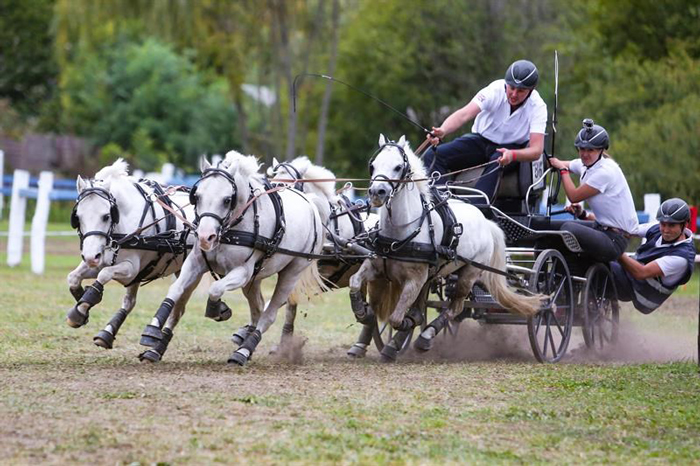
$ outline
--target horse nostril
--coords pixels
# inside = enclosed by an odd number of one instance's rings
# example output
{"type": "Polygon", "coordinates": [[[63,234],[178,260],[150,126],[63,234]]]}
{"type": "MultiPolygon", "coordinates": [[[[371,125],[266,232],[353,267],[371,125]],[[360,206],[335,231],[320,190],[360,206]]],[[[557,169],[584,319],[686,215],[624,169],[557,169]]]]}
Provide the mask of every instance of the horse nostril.
{"type": "Polygon", "coordinates": [[[386,191],[384,188],[379,188],[381,189],[378,189],[376,194],[379,196],[385,196],[387,192],[386,191]]]}
{"type": "Polygon", "coordinates": [[[213,234],[208,237],[207,236],[207,240],[209,243],[213,243],[215,241],[216,237],[216,236],[217,235],[213,234]]]}
{"type": "Polygon", "coordinates": [[[94,259],[97,261],[97,260],[101,260],[100,259],[102,255],[103,254],[99,253],[97,254],[96,254],[94,259]]]}

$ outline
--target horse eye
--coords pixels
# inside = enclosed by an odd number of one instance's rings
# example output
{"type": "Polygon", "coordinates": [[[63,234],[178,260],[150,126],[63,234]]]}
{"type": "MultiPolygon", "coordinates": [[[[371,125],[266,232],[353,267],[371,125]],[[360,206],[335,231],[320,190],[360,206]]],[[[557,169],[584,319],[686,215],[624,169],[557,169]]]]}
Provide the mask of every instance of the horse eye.
{"type": "Polygon", "coordinates": [[[369,167],[370,175],[373,173],[374,169],[374,167],[372,163],[369,167]]]}
{"type": "Polygon", "coordinates": [[[231,197],[225,197],[223,201],[224,206],[228,207],[231,203],[232,200],[231,197]]]}
{"type": "Polygon", "coordinates": [[[398,165],[394,168],[394,172],[399,172],[401,170],[402,166],[403,165],[398,165]]]}
{"type": "Polygon", "coordinates": [[[110,217],[109,214],[105,214],[104,216],[103,214],[102,220],[105,222],[109,221],[110,217]]]}

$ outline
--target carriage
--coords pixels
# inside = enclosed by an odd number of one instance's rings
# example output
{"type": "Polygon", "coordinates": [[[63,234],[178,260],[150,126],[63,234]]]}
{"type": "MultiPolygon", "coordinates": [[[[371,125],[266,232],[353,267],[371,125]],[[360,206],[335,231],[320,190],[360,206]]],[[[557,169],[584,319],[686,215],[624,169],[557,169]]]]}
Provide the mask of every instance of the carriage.
{"type": "MultiPolygon", "coordinates": [[[[478,204],[484,216],[498,224],[505,234],[506,246],[506,273],[509,284],[526,293],[541,293],[549,298],[535,315],[528,317],[511,313],[498,303],[481,282],[475,283],[458,316],[451,323],[443,316],[454,293],[456,279],[454,275],[433,278],[422,296],[428,297],[416,302],[411,312],[422,314],[421,332],[425,331],[429,309],[437,310],[437,317],[429,324],[435,331],[455,334],[460,321],[472,319],[484,324],[526,325],[534,357],[539,361],[550,363],[559,361],[566,353],[574,327],[581,327],[585,345],[590,348],[602,349],[616,342],[618,334],[619,308],[615,286],[608,264],[597,262],[584,253],[575,237],[570,232],[559,229],[566,220],[553,218],[552,211],[560,185],[559,172],[546,168],[546,157],[544,153],[538,161],[520,163],[504,174],[500,181],[497,199],[492,205],[483,192],[469,186],[470,182],[463,177],[447,184],[442,192],[454,199],[478,204]]],[[[372,332],[372,338],[384,358],[392,360],[409,347],[413,338],[413,330],[396,332],[386,323],[379,323],[372,332]]],[[[432,346],[421,334],[415,340],[415,349],[426,351],[432,346]]],[[[365,331],[353,348],[367,346],[369,332],[365,331]]],[[[474,172],[468,176],[475,179],[474,172]]]]}

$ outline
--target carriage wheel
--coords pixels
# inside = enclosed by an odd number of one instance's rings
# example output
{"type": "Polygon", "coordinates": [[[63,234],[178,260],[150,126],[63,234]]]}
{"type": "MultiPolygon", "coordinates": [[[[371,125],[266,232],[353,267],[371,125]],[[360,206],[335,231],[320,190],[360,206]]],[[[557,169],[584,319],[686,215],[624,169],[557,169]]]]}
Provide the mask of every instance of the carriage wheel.
{"type": "MultiPolygon", "coordinates": [[[[372,336],[377,350],[381,353],[385,345],[389,343],[393,337],[396,331],[393,328],[388,322],[381,322],[377,321],[372,336]]],[[[410,346],[415,328],[409,334],[399,352],[399,354],[403,354],[410,346]]]]}
{"type": "Polygon", "coordinates": [[[563,256],[557,250],[549,249],[540,253],[534,265],[529,285],[530,291],[540,293],[549,297],[548,303],[536,314],[528,319],[528,332],[531,345],[534,355],[539,362],[550,363],[559,361],[565,353],[569,342],[573,326],[574,308],[574,298],[572,282],[568,267],[563,256]]]}
{"type": "Polygon", "coordinates": [[[618,336],[619,314],[619,307],[616,290],[611,272],[604,264],[596,264],[588,269],[586,276],[586,284],[583,292],[582,307],[583,320],[584,324],[582,328],[584,340],[587,347],[602,349],[607,345],[616,344],[618,336]]]}

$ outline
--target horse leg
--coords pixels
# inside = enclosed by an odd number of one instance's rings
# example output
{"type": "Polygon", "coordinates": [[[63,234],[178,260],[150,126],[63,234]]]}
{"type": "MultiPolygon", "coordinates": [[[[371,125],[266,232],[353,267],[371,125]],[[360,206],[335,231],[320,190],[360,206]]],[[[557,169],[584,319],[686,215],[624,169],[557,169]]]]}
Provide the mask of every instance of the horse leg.
{"type": "Polygon", "coordinates": [[[250,312],[250,323],[241,327],[232,334],[231,341],[238,346],[240,346],[250,333],[254,331],[265,305],[263,296],[260,288],[261,280],[256,279],[243,288],[243,292],[248,301],[250,312]]]}
{"type": "Polygon", "coordinates": [[[364,298],[363,286],[369,281],[375,280],[380,276],[380,272],[376,268],[371,260],[367,259],[362,264],[359,270],[350,277],[349,281],[351,308],[357,321],[362,324],[367,326],[376,325],[376,318],[372,309],[364,298]]]}
{"type": "Polygon", "coordinates": [[[399,352],[404,346],[407,339],[412,333],[415,327],[419,326],[423,323],[425,318],[426,302],[429,290],[429,284],[424,282],[422,287],[418,291],[417,296],[411,304],[410,300],[416,286],[420,286],[420,280],[411,280],[406,283],[409,286],[407,291],[405,286],[402,293],[395,310],[389,318],[390,323],[397,331],[389,343],[385,345],[381,352],[382,359],[386,362],[392,362],[396,360],[399,352]],[[399,325],[395,325],[398,320],[397,314],[402,315],[399,325]],[[408,312],[402,312],[409,306],[408,312]]]}
{"type": "MultiPolygon", "coordinates": [[[[372,311],[370,316],[365,316],[364,319],[367,323],[363,323],[362,328],[356,342],[347,350],[347,355],[353,358],[361,358],[365,356],[368,347],[372,340],[373,333],[377,325],[377,319],[372,311]]],[[[362,296],[366,296],[366,285],[364,285],[361,292],[362,296]]],[[[372,308],[368,306],[370,312],[372,308]]]]}
{"type": "Polygon", "coordinates": [[[201,279],[201,274],[192,285],[184,291],[174,308],[174,312],[170,315],[165,325],[162,330],[163,337],[154,347],[150,348],[143,352],[138,356],[141,361],[157,362],[160,361],[165,353],[172,338],[174,329],[177,325],[184,314],[185,310],[185,306],[194,290],[195,290],[201,279]]]}
{"type": "Polygon", "coordinates": [[[76,328],[83,326],[88,322],[89,316],[89,310],[101,301],[103,296],[104,285],[115,278],[122,279],[128,279],[136,276],[138,269],[138,263],[134,264],[128,261],[123,262],[100,270],[95,281],[89,285],[76,304],[67,314],[66,321],[69,326],[76,328]]]}
{"type": "Polygon", "coordinates": [[[279,344],[272,347],[269,353],[273,354],[277,353],[279,349],[284,347],[292,340],[294,329],[294,324],[297,312],[297,304],[292,304],[287,301],[285,317],[285,322],[283,326],[279,344]]]}
{"type": "Polygon", "coordinates": [[[81,261],[79,265],[72,271],[68,274],[67,279],[69,290],[76,302],[79,302],[85,290],[82,286],[82,281],[87,278],[95,278],[98,272],[97,268],[89,268],[84,261],[81,261]]]}
{"type": "MultiPolygon", "coordinates": [[[[167,294],[150,323],[145,328],[141,336],[140,343],[143,346],[154,347],[164,338],[163,327],[170,316],[175,305],[184,296],[186,291],[194,289],[206,270],[204,262],[200,253],[192,252],[185,260],[182,267],[180,275],[170,287],[167,294]]],[[[183,300],[183,307],[187,301],[183,300]]],[[[189,292],[186,296],[189,298],[189,292]]]]}
{"type": "Polygon", "coordinates": [[[480,270],[474,267],[466,266],[458,271],[458,276],[453,297],[450,302],[447,309],[436,317],[421,333],[413,347],[420,351],[427,351],[431,348],[434,337],[442,331],[449,321],[453,321],[462,310],[464,305],[464,301],[468,295],[472,288],[474,283],[480,274],[480,270]]]}
{"type": "Polygon", "coordinates": [[[287,300],[304,268],[308,266],[305,262],[303,267],[293,267],[284,269],[278,273],[278,280],[271,299],[261,316],[256,328],[245,340],[241,346],[232,354],[228,361],[230,363],[235,363],[241,366],[245,365],[250,359],[261,339],[262,335],[275,321],[278,309],[287,300]]]}
{"type": "Polygon", "coordinates": [[[93,339],[94,344],[105,349],[112,349],[114,340],[121,326],[130,312],[132,311],[135,305],[137,293],[140,285],[137,283],[128,287],[122,301],[122,307],[117,311],[109,322],[93,339]]]}

